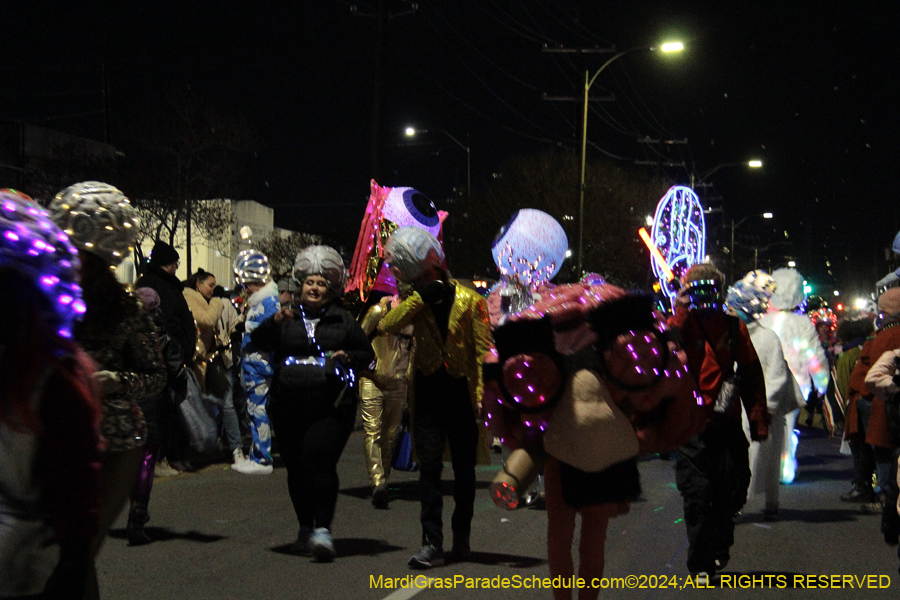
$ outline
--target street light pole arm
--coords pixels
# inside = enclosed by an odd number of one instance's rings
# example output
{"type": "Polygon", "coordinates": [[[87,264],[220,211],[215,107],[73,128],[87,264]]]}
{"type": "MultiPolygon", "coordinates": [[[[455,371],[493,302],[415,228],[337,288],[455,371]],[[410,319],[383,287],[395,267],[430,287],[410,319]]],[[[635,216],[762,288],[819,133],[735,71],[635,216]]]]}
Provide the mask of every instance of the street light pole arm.
{"type": "Polygon", "coordinates": [[[604,71],[605,68],[613,62],[625,55],[638,50],[653,50],[653,47],[645,46],[640,46],[628,49],[618,53],[606,61],[596,72],[590,79],[586,85],[587,90],[591,87],[599,74],[604,71]]]}
{"type": "Polygon", "coordinates": [[[468,153],[470,151],[469,147],[461,142],[453,136],[448,132],[442,129],[436,130],[444,134],[461,148],[468,153]]]}
{"type": "Polygon", "coordinates": [[[703,174],[698,177],[698,181],[703,182],[710,176],[714,173],[723,168],[728,167],[738,166],[744,164],[743,162],[739,161],[732,162],[720,164],[709,170],[703,174]]]}

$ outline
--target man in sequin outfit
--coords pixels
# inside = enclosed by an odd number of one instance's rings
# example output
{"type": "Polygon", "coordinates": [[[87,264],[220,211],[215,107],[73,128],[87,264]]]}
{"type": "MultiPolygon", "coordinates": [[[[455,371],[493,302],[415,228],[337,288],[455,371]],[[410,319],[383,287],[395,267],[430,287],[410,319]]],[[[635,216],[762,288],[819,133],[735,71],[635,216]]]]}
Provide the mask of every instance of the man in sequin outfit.
{"type": "Polygon", "coordinates": [[[414,324],[415,351],[414,362],[414,396],[410,402],[414,447],[420,463],[422,549],[407,562],[411,568],[426,569],[444,564],[442,521],[441,471],[444,446],[449,445],[454,473],[453,554],[458,560],[470,557],[470,529],[474,510],[476,461],[489,464],[489,450],[485,428],[478,417],[482,391],[481,365],[483,356],[492,346],[486,301],[475,292],[458,284],[443,267],[444,257],[440,244],[429,232],[413,227],[397,229],[387,244],[386,259],[392,273],[398,280],[411,284],[415,291],[397,307],[386,314],[379,324],[379,330],[388,333],[400,333],[407,325],[414,324]]]}

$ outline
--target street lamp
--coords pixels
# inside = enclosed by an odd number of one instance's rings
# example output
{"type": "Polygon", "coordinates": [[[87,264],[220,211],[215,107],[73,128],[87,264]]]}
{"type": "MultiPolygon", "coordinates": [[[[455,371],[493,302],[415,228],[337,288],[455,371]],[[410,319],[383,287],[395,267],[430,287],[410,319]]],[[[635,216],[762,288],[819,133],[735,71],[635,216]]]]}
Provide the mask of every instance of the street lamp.
{"type": "MultiPolygon", "coordinates": [[[[464,144],[448,132],[442,129],[435,129],[434,131],[440,132],[446,136],[467,153],[467,198],[471,193],[471,172],[470,149],[468,145],[469,140],[467,135],[467,144],[464,144]]],[[[411,126],[405,127],[405,135],[408,137],[413,137],[420,133],[428,133],[429,129],[417,129],[411,126]]]]}
{"type": "Polygon", "coordinates": [[[658,50],[665,53],[680,52],[684,47],[681,42],[667,42],[658,47],[648,46],[635,47],[618,53],[606,61],[591,77],[589,71],[585,71],[585,79],[583,105],[582,138],[581,151],[581,161],[579,197],[579,231],[578,252],[577,271],[580,278],[583,268],[583,247],[584,203],[586,159],[588,107],[589,97],[589,91],[594,82],[600,74],[610,64],[623,56],[632,52],[645,50],[654,51],[658,50]]]}
{"type": "MultiPolygon", "coordinates": [[[[760,168],[763,166],[763,162],[758,159],[752,159],[747,161],[737,161],[719,164],[696,178],[697,182],[703,182],[714,173],[723,168],[729,167],[744,166],[754,169],[760,168]]],[[[693,172],[691,175],[691,187],[694,187],[695,176],[693,172]]]]}

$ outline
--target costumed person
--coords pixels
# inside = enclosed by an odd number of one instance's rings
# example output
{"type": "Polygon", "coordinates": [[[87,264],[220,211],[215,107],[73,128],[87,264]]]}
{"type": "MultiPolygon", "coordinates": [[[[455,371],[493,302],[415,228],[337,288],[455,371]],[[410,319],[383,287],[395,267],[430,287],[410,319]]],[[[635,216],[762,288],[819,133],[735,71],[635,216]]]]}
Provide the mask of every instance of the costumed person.
{"type": "Polygon", "coordinates": [[[149,502],[156,471],[157,462],[162,448],[161,432],[165,430],[161,423],[161,418],[164,412],[161,408],[170,403],[170,397],[168,393],[170,389],[184,390],[186,386],[186,372],[180,348],[173,344],[168,334],[163,328],[159,296],[151,287],[137,288],[133,293],[141,302],[144,308],[150,315],[159,333],[159,343],[167,374],[167,386],[157,398],[143,398],[138,402],[147,424],[146,443],[144,447],[144,458],[135,488],[132,494],[126,531],[130,546],[144,545],[152,541],[144,529],[149,519],[149,502]]]}
{"type": "Polygon", "coordinates": [[[100,466],[102,442],[99,432],[99,402],[92,376],[95,368],[88,356],[71,340],[73,323],[86,311],[78,284],[78,253],[37,202],[15,190],[0,190],[0,314],[4,322],[0,328],[0,526],[0,597],[59,598],[82,600],[91,558],[91,543],[97,533],[100,498],[100,466]]]}
{"type": "MultiPolygon", "coordinates": [[[[801,309],[806,300],[803,277],[796,269],[782,268],[770,273],[777,285],[769,301],[769,313],[759,320],[760,324],[774,331],[780,339],[784,356],[793,375],[797,381],[804,399],[809,399],[812,393],[824,395],[828,387],[830,368],[814,325],[801,309]]],[[[795,479],[797,465],[796,454],[798,440],[794,428],[800,409],[796,408],[785,416],[781,425],[785,431],[782,455],[781,481],[787,485],[795,479]]]]}
{"type": "Polygon", "coordinates": [[[863,345],[857,362],[851,373],[848,388],[848,409],[844,435],[849,442],[854,458],[854,465],[857,471],[855,486],[849,493],[841,497],[846,501],[859,501],[869,503],[880,503],[883,499],[883,489],[889,476],[892,448],[889,425],[884,402],[868,389],[865,382],[869,369],[885,352],[900,348],[900,288],[890,288],[879,297],[878,306],[880,327],[863,345]],[[874,490],[872,484],[873,474],[875,479],[874,490]]]}
{"type": "Polygon", "coordinates": [[[278,297],[278,289],[273,281],[267,281],[271,270],[268,258],[260,252],[250,249],[241,251],[235,261],[234,270],[238,283],[244,287],[249,296],[246,301],[245,325],[241,345],[241,383],[247,398],[247,413],[250,420],[252,444],[247,461],[231,466],[238,472],[244,474],[272,474],[273,468],[271,430],[267,409],[272,373],[271,353],[256,349],[251,340],[251,333],[262,323],[277,313],[281,307],[278,297]]]}
{"type": "MultiPolygon", "coordinates": [[[[576,516],[581,515],[578,576],[586,581],[603,576],[608,520],[628,512],[630,503],[640,495],[637,455],[671,450],[704,427],[706,416],[696,386],[686,367],[684,353],[665,340],[664,325],[654,311],[651,297],[630,295],[593,274],[580,283],[545,290],[540,301],[520,313],[511,315],[495,332],[497,351],[484,360],[485,393],[482,412],[492,432],[513,451],[491,486],[492,498],[500,507],[515,508],[518,500],[544,462],[549,567],[551,577],[570,582],[575,572],[572,553],[576,516]]],[[[578,592],[580,600],[596,598],[600,589],[587,587],[578,592]]],[[[556,600],[572,598],[571,587],[560,587],[553,590],[556,600]]]]}
{"type": "MultiPolygon", "coordinates": [[[[161,326],[160,331],[167,336],[172,356],[179,356],[184,369],[193,369],[193,355],[197,339],[197,331],[191,311],[183,294],[184,285],[175,274],[180,263],[180,256],[174,247],[158,240],[154,245],[148,261],[144,266],[144,272],[134,285],[134,289],[149,288],[155,291],[159,297],[161,326]]],[[[183,376],[170,381],[165,393],[168,400],[159,405],[159,420],[161,447],[157,463],[155,475],[161,477],[179,475],[175,465],[186,471],[188,436],[175,408],[185,397],[187,387],[186,370],[183,376]]]]}
{"type": "Polygon", "coordinates": [[[374,179],[370,184],[371,192],[344,292],[358,291],[361,300],[370,305],[362,320],[362,327],[371,340],[376,357],[376,371],[364,373],[360,379],[360,406],[364,429],[363,445],[373,504],[377,508],[387,508],[390,500],[387,478],[390,474],[394,439],[407,405],[413,326],[409,325],[395,335],[377,331],[378,323],[391,308],[396,308],[401,301],[396,280],[385,263],[385,242],[398,227],[408,226],[420,228],[441,239],[441,224],[447,213],[438,211],[429,199],[412,188],[403,187],[391,188],[378,186],[374,179]]]}
{"type": "Polygon", "coordinates": [[[676,482],[684,503],[684,517],[689,545],[687,561],[688,570],[701,584],[711,581],[716,572],[724,569],[730,558],[730,549],[734,542],[734,516],[745,505],[750,478],[748,442],[741,425],[741,405],[746,410],[751,441],[764,441],[768,435],[769,416],[763,371],[746,326],[741,320],[722,312],[724,275],[710,263],[691,266],[682,278],[682,287],[675,299],[675,314],[669,318],[668,324],[686,352],[689,366],[704,398],[709,420],[703,431],[678,448],[676,462],[676,482]]]}
{"type": "Polygon", "coordinates": [[[399,306],[401,299],[399,294],[383,298],[366,312],[361,324],[364,331],[370,337],[376,358],[375,370],[360,378],[360,404],[365,434],[363,440],[369,484],[372,488],[372,504],[377,508],[387,508],[391,500],[387,482],[392,467],[393,441],[407,405],[411,351],[413,344],[413,325],[408,325],[398,334],[379,333],[377,329],[378,324],[391,309],[399,306]]]}
{"type": "MultiPolygon", "coordinates": [[[[898,515],[898,498],[900,491],[898,484],[898,466],[897,462],[900,457],[900,396],[900,347],[882,354],[869,370],[865,379],[866,387],[884,404],[889,433],[889,439],[892,446],[889,477],[885,478],[882,490],[884,497],[882,512],[881,531],[887,544],[896,545],[900,539],[900,515],[898,515]]],[[[900,549],[898,549],[898,558],[900,558],[900,549]]]]}
{"type": "Polygon", "coordinates": [[[339,487],[337,463],[354,426],[357,404],[356,373],[371,366],[374,355],[370,342],[354,318],[342,307],[340,301],[345,279],[344,264],[339,254],[331,247],[314,245],[298,253],[292,275],[300,288],[299,304],[281,310],[255,328],[250,337],[255,348],[273,353],[274,372],[268,406],[268,413],[287,472],[288,489],[299,524],[299,533],[290,551],[300,554],[312,554],[317,561],[330,562],[336,557],[332,527],[339,487]]]}
{"type": "MultiPolygon", "coordinates": [[[[166,384],[167,375],[159,347],[158,333],[150,315],[118,281],[112,268],[132,251],[138,228],[135,212],[128,199],[116,187],[100,182],[84,182],[73,185],[58,193],[50,205],[52,218],[79,250],[81,284],[86,311],[82,320],[74,329],[75,338],[94,360],[99,369],[94,376],[101,393],[101,431],[106,445],[103,459],[101,500],[98,533],[91,546],[94,558],[99,553],[108,530],[132,494],[145,456],[146,424],[139,404],[159,398],[166,384]]],[[[87,582],[86,598],[99,598],[96,571],[92,569],[87,582]]]]}
{"type": "Polygon", "coordinates": [[[217,283],[214,275],[200,268],[185,283],[183,294],[194,317],[198,333],[198,340],[194,358],[193,369],[201,390],[211,394],[221,401],[221,425],[224,431],[234,465],[241,465],[246,459],[243,449],[238,420],[233,401],[233,384],[228,372],[229,350],[226,336],[221,335],[221,318],[225,308],[223,300],[213,295],[217,283]]]}
{"type": "MultiPolygon", "coordinates": [[[[767,312],[769,298],[775,286],[774,280],[764,271],[752,271],[728,289],[726,303],[729,313],[740,318],[746,326],[762,367],[767,397],[767,408],[774,422],[779,422],[785,414],[794,410],[805,402],[797,383],[786,364],[778,335],[759,324],[758,319],[767,312]]],[[[779,490],[784,428],[776,426],[769,429],[769,437],[765,441],[750,441],[749,458],[751,476],[748,497],[764,495],[764,519],[768,521],[777,520],[779,511],[779,490]]],[[[749,424],[744,414],[745,433],[749,435],[749,424]]]]}
{"type": "Polygon", "coordinates": [[[400,333],[411,323],[414,327],[415,346],[413,383],[414,395],[410,400],[411,430],[420,468],[422,547],[407,563],[413,569],[426,569],[444,564],[441,474],[443,466],[442,457],[445,445],[449,446],[454,474],[453,494],[455,506],[451,522],[453,537],[452,551],[455,558],[465,560],[471,556],[470,537],[476,487],[475,463],[490,464],[488,440],[483,422],[478,418],[482,391],[481,365],[484,355],[492,346],[486,301],[475,292],[460,285],[444,267],[444,253],[438,240],[425,230],[414,227],[403,227],[394,232],[386,246],[386,261],[393,275],[400,281],[410,284],[414,291],[399,305],[382,318],[377,329],[390,334],[400,333]]]}
{"type": "MultiPolygon", "coordinates": [[[[850,375],[857,362],[863,344],[868,336],[874,332],[874,323],[868,319],[861,318],[853,320],[842,320],[838,326],[836,333],[838,341],[839,353],[832,368],[832,378],[835,384],[835,392],[836,400],[844,417],[845,425],[848,408],[847,401],[850,375]]],[[[857,486],[853,485],[851,491],[857,486]]]]}

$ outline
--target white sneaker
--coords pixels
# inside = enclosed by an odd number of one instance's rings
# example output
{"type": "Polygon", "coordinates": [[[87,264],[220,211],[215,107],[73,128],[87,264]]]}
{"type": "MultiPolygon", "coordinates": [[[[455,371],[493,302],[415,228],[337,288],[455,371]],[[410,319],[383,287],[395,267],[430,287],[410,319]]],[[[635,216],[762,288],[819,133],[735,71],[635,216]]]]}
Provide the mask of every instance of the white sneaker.
{"type": "Polygon", "coordinates": [[[232,469],[242,474],[253,475],[267,475],[273,472],[273,465],[264,465],[253,460],[247,459],[242,462],[232,465],[232,469]]]}
{"type": "Polygon", "coordinates": [[[243,453],[242,448],[236,448],[233,452],[233,464],[231,465],[231,469],[238,470],[238,466],[244,463],[248,460],[243,453]]]}

